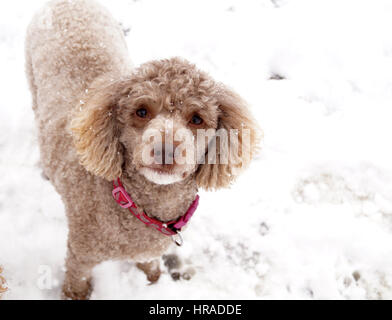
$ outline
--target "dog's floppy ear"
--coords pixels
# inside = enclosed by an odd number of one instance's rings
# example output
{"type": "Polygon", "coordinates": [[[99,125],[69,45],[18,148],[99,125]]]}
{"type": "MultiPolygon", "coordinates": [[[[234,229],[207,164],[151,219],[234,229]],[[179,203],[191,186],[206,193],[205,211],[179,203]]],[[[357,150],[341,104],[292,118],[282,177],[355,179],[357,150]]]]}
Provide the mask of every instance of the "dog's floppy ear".
{"type": "Polygon", "coordinates": [[[117,103],[121,96],[124,86],[121,81],[113,82],[101,79],[96,81],[89,90],[86,91],[86,95],[80,102],[72,116],[71,127],[75,147],[80,159],[80,163],[90,172],[108,180],[114,180],[122,174],[123,152],[119,139],[120,131],[118,122],[116,120],[116,112],[117,103]]]}
{"type": "MultiPolygon", "coordinates": [[[[261,136],[261,131],[250,112],[245,101],[236,93],[224,85],[219,85],[216,95],[219,108],[218,131],[222,129],[226,130],[229,142],[228,143],[229,150],[216,147],[217,153],[216,164],[208,164],[208,154],[206,154],[205,164],[200,165],[197,172],[196,178],[198,186],[207,190],[229,187],[242,170],[246,168],[257,151],[261,136]],[[224,155],[224,153],[230,152],[230,156],[224,155]],[[233,139],[233,137],[238,137],[238,139],[233,139]],[[228,158],[228,162],[223,160],[228,158]]],[[[219,146],[219,138],[217,143],[219,146]]]]}

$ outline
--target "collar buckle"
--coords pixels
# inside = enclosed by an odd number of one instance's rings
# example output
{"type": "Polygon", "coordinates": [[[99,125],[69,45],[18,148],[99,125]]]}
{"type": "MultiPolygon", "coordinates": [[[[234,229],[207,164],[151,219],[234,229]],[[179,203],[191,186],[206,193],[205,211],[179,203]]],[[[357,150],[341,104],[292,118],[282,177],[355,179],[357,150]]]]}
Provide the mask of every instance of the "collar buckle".
{"type": "Polygon", "coordinates": [[[129,208],[133,206],[134,204],[130,197],[122,186],[121,185],[117,187],[112,191],[112,194],[116,202],[123,208],[129,208]]]}

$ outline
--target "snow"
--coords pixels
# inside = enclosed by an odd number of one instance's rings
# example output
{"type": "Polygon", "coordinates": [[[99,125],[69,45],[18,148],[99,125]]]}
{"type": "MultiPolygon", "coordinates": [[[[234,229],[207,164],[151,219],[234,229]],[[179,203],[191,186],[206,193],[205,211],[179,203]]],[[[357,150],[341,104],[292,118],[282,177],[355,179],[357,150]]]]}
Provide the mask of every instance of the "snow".
{"type": "MultiPolygon", "coordinates": [[[[392,77],[392,3],[387,0],[304,0],[154,1],[101,0],[129,32],[126,39],[135,65],[159,57],[182,56],[192,61],[218,79],[230,85],[249,101],[265,135],[262,152],[232,189],[211,193],[201,192],[200,206],[184,236],[186,244],[181,248],[172,248],[169,252],[178,254],[183,262],[182,271],[195,272],[191,280],[174,281],[162,261],[163,275],[157,284],[149,286],[143,273],[131,262],[106,262],[94,269],[94,299],[392,299],[392,168],[391,127],[392,77]]],[[[0,2],[0,131],[0,261],[9,289],[3,299],[59,299],[63,277],[67,229],[63,204],[51,185],[41,177],[35,125],[24,70],[23,42],[25,29],[33,14],[45,0],[0,2]]]]}

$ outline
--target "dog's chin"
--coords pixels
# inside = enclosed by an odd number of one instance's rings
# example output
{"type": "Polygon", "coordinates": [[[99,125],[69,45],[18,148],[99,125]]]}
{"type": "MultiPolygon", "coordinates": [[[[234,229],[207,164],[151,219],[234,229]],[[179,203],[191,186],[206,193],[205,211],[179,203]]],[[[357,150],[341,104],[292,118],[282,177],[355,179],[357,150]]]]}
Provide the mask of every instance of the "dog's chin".
{"type": "Polygon", "coordinates": [[[145,178],[151,182],[152,182],[159,185],[168,185],[176,183],[181,181],[184,179],[182,174],[169,172],[162,172],[149,168],[144,167],[139,170],[139,171],[145,178]]]}

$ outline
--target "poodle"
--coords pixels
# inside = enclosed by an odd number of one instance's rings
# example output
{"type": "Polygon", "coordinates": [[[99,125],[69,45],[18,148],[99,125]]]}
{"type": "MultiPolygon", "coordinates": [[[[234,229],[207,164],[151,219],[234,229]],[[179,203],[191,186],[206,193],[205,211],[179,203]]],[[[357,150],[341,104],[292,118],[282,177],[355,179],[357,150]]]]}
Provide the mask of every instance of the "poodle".
{"type": "Polygon", "coordinates": [[[209,76],[184,59],[174,58],[148,62],[133,68],[121,28],[107,10],[93,0],[54,0],[45,5],[29,25],[26,37],[26,71],[32,95],[43,172],[61,196],[65,206],[69,230],[68,235],[65,276],[62,293],[64,299],[88,299],[92,291],[91,272],[94,266],[106,260],[129,259],[136,262],[152,282],[159,278],[159,259],[172,243],[173,238],[180,246],[182,239],[179,232],[185,225],[197,207],[198,189],[213,190],[229,186],[243,169],[247,167],[256,151],[259,139],[258,126],[241,97],[224,85],[216,82],[209,76]],[[234,131],[238,145],[231,161],[221,161],[229,151],[225,144],[213,144],[221,129],[234,131]],[[191,156],[198,161],[176,161],[175,155],[191,156]],[[195,139],[202,129],[213,133],[201,139],[195,139]],[[215,145],[215,162],[210,160],[210,145],[215,145]],[[165,143],[161,149],[157,148],[157,136],[165,143]],[[169,133],[179,139],[170,139],[169,133]]]}

